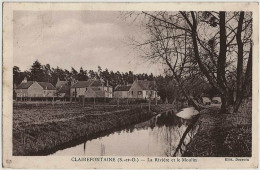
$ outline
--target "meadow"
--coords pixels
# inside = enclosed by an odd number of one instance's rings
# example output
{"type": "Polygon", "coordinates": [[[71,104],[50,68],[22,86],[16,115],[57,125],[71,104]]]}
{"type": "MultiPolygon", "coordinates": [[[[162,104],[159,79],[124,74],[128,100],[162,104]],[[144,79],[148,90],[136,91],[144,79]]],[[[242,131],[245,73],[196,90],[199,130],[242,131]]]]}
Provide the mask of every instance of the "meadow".
{"type": "Polygon", "coordinates": [[[83,108],[81,103],[62,103],[53,105],[49,102],[38,103],[34,102],[28,103],[21,103],[14,103],[13,110],[13,155],[46,155],[51,153],[61,147],[65,147],[76,141],[86,140],[92,136],[117,128],[141,122],[147,120],[153,116],[154,112],[161,112],[171,107],[156,106],[152,106],[150,112],[147,106],[140,107],[135,105],[129,106],[103,105],[96,105],[94,108],[93,105],[86,105],[83,108]]]}

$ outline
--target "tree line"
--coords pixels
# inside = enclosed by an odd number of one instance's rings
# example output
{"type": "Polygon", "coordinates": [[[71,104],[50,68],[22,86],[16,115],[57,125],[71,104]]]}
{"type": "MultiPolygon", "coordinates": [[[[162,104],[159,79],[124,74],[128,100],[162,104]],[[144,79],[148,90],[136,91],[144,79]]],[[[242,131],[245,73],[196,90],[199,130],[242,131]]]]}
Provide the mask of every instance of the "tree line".
{"type": "MultiPolygon", "coordinates": [[[[37,59],[31,66],[30,70],[21,71],[18,66],[13,66],[13,77],[14,87],[18,86],[23,80],[26,77],[28,81],[49,82],[55,86],[58,80],[67,81],[69,85],[70,85],[77,81],[86,81],[90,79],[102,79],[106,83],[113,87],[114,90],[117,85],[123,85],[132,84],[136,79],[141,80],[155,81],[157,86],[158,94],[164,102],[166,99],[170,102],[176,99],[183,99],[183,95],[181,89],[173,78],[171,74],[166,73],[163,75],[154,76],[152,73],[148,75],[147,73],[139,74],[135,74],[131,71],[127,72],[111,71],[113,70],[103,69],[98,65],[97,71],[91,70],[86,70],[81,67],[78,71],[72,67],[71,70],[63,69],[59,67],[53,68],[49,64],[43,65],[37,59]]],[[[194,96],[197,96],[203,93],[211,93],[209,87],[208,83],[202,80],[193,78],[193,80],[189,80],[185,85],[186,90],[187,89],[188,93],[194,96]]]]}

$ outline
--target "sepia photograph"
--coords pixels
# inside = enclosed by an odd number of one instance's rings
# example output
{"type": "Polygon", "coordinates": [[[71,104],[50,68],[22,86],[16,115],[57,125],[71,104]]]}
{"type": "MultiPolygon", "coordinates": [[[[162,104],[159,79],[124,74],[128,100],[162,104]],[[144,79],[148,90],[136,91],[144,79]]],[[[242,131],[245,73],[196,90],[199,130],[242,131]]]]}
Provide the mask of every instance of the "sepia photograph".
{"type": "MultiPolygon", "coordinates": [[[[69,157],[68,161],[86,161],[87,157],[93,158],[105,156],[112,161],[116,156],[127,162],[123,157],[132,157],[130,162],[139,161],[139,157],[151,157],[151,162],[163,162],[174,158],[183,157],[182,162],[197,162],[196,158],[224,157],[225,164],[234,161],[242,163],[250,161],[253,155],[253,99],[253,94],[258,87],[253,88],[253,58],[257,58],[252,50],[257,47],[253,32],[255,18],[252,10],[202,10],[144,10],[101,9],[61,10],[49,7],[42,10],[25,9],[12,10],[12,45],[12,59],[8,66],[12,75],[8,101],[12,107],[10,111],[10,150],[8,155],[12,157],[55,158],[69,157]]],[[[149,158],[140,161],[149,162],[149,158]]]]}

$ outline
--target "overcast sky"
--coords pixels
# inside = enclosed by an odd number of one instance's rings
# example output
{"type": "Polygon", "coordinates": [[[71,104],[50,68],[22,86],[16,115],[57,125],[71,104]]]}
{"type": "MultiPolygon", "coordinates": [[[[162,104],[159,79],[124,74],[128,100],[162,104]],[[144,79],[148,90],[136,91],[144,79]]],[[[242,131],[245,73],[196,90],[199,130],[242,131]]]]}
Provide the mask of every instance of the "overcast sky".
{"type": "Polygon", "coordinates": [[[97,66],[100,65],[103,69],[107,68],[110,70],[123,72],[130,71],[134,71],[134,73],[152,73],[157,75],[162,72],[162,65],[159,64],[155,65],[145,61],[139,57],[139,53],[134,50],[128,43],[129,37],[145,37],[137,21],[133,23],[130,19],[125,20],[120,12],[81,11],[23,11],[14,11],[14,65],[18,66],[23,71],[30,68],[32,64],[35,60],[39,60],[43,64],[50,64],[52,68],[58,66],[61,68],[71,70],[71,66],[78,70],[81,66],[85,69],[89,70],[92,69],[97,70],[97,66]]]}

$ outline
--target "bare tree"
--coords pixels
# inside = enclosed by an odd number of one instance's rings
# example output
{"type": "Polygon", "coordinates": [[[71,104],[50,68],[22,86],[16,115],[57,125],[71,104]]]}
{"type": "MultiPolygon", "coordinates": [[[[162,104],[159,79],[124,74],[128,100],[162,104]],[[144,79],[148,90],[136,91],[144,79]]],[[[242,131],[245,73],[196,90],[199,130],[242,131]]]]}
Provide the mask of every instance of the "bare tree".
{"type": "MultiPolygon", "coordinates": [[[[220,94],[222,101],[222,110],[224,113],[231,104],[236,112],[241,102],[250,88],[250,82],[252,79],[251,73],[252,65],[252,43],[251,39],[252,31],[252,14],[249,12],[226,12],[222,11],[218,12],[210,11],[212,12],[181,12],[141,12],[146,18],[143,23],[149,36],[148,40],[144,42],[135,42],[135,45],[143,50],[143,56],[150,60],[157,61],[161,61],[166,64],[171,71],[174,78],[181,88],[183,83],[188,77],[201,76],[220,94]],[[247,62],[246,67],[244,67],[244,62],[247,62]]],[[[183,87],[182,90],[184,96],[193,103],[196,108],[200,107],[183,87]]]]}

